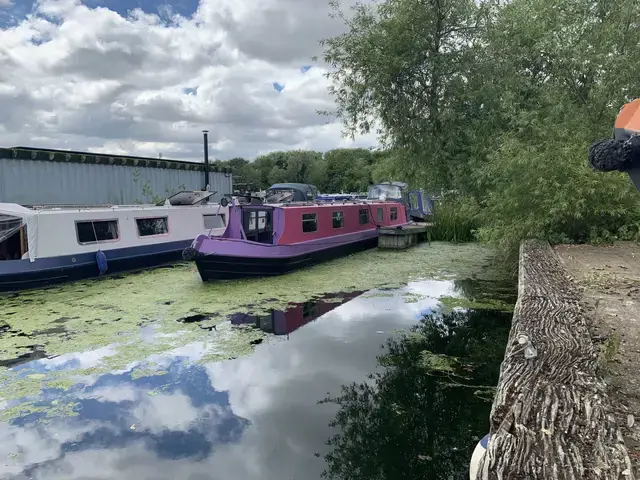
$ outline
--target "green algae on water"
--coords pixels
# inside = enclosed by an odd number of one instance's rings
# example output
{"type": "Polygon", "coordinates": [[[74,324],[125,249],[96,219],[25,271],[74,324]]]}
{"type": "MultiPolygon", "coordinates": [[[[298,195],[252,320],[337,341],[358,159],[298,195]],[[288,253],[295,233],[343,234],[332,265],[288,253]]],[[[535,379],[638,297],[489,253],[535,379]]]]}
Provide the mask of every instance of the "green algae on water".
{"type": "Polygon", "coordinates": [[[509,312],[513,310],[513,305],[500,300],[492,299],[487,299],[477,300],[461,297],[445,296],[438,299],[443,308],[443,311],[447,313],[456,308],[467,309],[474,309],[504,311],[509,312]]]}
{"type": "Polygon", "coordinates": [[[209,324],[214,324],[234,313],[250,310],[255,314],[265,314],[271,309],[284,309],[289,303],[304,302],[319,295],[377,288],[397,288],[410,281],[425,278],[444,279],[482,273],[492,258],[492,250],[478,245],[452,245],[445,243],[434,243],[430,246],[420,245],[405,251],[371,250],[278,277],[202,283],[193,264],[181,264],[173,267],[153,270],[118,278],[109,277],[70,284],[44,290],[26,292],[12,298],[0,298],[0,318],[4,318],[10,331],[0,337],[0,361],[12,359],[32,350],[35,344],[41,346],[49,356],[94,349],[121,342],[128,337],[137,335],[141,326],[153,323],[161,335],[187,330],[203,333],[199,326],[179,323],[178,319],[197,313],[210,316],[209,324]],[[18,313],[6,315],[10,311],[18,313]]]}
{"type": "MultiPolygon", "coordinates": [[[[196,342],[203,343],[203,352],[198,361],[202,363],[223,360],[249,354],[265,333],[257,329],[234,327],[226,320],[230,314],[244,312],[260,315],[275,309],[286,309],[290,303],[302,303],[318,296],[364,290],[397,288],[419,279],[446,279],[485,275],[489,281],[492,270],[487,267],[493,259],[493,250],[475,244],[457,245],[435,243],[420,245],[405,251],[370,250],[278,277],[202,283],[194,264],[184,264],[118,277],[106,277],[0,298],[0,316],[6,324],[0,337],[0,361],[6,363],[37,350],[49,356],[77,355],[110,347],[95,364],[59,371],[35,372],[19,377],[6,368],[0,369],[0,399],[6,401],[26,400],[21,409],[5,409],[3,418],[12,417],[36,404],[34,399],[46,388],[67,389],[84,378],[112,371],[130,371],[134,378],[163,374],[163,368],[144,361],[154,355],[170,355],[174,349],[196,342]],[[202,322],[184,323],[187,318],[204,318],[202,322]]],[[[416,295],[407,294],[406,302],[416,301],[416,295]]]]}

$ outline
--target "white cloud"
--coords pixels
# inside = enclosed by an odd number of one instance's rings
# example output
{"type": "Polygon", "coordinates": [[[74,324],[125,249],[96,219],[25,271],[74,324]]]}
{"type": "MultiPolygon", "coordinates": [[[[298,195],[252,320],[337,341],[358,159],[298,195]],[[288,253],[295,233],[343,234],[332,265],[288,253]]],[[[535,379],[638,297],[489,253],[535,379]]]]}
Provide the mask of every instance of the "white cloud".
{"type": "Polygon", "coordinates": [[[202,0],[193,16],[185,19],[165,4],[157,16],[134,9],[126,17],[103,7],[90,8],[76,0],[39,0],[30,13],[14,26],[0,30],[0,101],[3,107],[2,140],[6,146],[27,145],[155,156],[161,151],[165,158],[201,159],[201,129],[209,129],[212,153],[217,158],[251,157],[273,150],[299,148],[326,150],[340,146],[372,146],[376,139],[371,135],[352,142],[341,138],[341,125],[315,113],[319,110],[333,110],[333,100],[327,93],[328,80],[323,76],[325,66],[320,64],[303,74],[299,67],[311,64],[311,57],[320,53],[319,39],[337,34],[343,26],[329,16],[328,2],[315,0],[202,0]],[[282,93],[275,92],[271,84],[276,81],[286,86],[282,93]],[[185,89],[197,88],[197,95],[185,95],[185,89]]]}

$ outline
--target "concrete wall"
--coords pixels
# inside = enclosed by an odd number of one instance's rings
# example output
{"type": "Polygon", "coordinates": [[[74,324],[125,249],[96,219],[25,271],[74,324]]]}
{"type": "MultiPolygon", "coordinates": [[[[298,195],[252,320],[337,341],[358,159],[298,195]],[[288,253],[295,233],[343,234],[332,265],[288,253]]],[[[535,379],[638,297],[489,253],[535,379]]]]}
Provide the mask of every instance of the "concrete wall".
{"type": "MultiPolygon", "coordinates": [[[[204,171],[124,165],[118,165],[48,161],[14,158],[3,155],[0,159],[0,202],[26,205],[41,204],[123,204],[150,203],[154,196],[165,198],[168,194],[181,190],[201,190],[204,185],[204,171]]],[[[213,201],[220,201],[221,195],[232,193],[232,177],[230,173],[209,172],[210,190],[219,192],[213,197],[213,201]]]]}

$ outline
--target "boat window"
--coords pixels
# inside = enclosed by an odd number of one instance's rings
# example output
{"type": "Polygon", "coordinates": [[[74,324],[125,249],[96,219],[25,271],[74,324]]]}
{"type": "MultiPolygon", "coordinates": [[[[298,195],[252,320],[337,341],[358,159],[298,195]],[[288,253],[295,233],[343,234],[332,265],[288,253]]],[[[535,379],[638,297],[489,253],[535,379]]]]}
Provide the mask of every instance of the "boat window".
{"type": "Polygon", "coordinates": [[[359,212],[359,221],[360,225],[364,225],[369,223],[369,213],[368,209],[360,209],[359,212]]]}
{"type": "Polygon", "coordinates": [[[390,220],[397,220],[398,216],[397,207],[391,207],[390,212],[390,220]]]}
{"type": "Polygon", "coordinates": [[[291,189],[268,189],[266,193],[265,203],[281,203],[293,201],[295,195],[295,191],[291,189]]]}
{"type": "Polygon", "coordinates": [[[225,227],[225,214],[211,214],[209,215],[203,215],[204,224],[204,228],[208,230],[216,228],[220,228],[225,227]]]}
{"type": "Polygon", "coordinates": [[[81,221],[76,222],[77,239],[79,244],[97,243],[117,240],[119,237],[118,224],[118,220],[93,220],[81,221]]]}
{"type": "Polygon", "coordinates": [[[256,220],[257,213],[256,211],[252,211],[248,213],[250,213],[248,225],[248,232],[255,232],[257,223],[256,220]]]}
{"type": "Polygon", "coordinates": [[[26,226],[22,224],[22,219],[11,216],[0,215],[0,261],[5,260],[17,260],[23,258],[28,249],[27,241],[26,226]]]}
{"type": "Polygon", "coordinates": [[[416,210],[419,208],[417,192],[413,191],[411,193],[410,191],[408,195],[409,199],[410,207],[412,210],[416,210]]]}
{"type": "Polygon", "coordinates": [[[383,209],[382,207],[378,207],[377,210],[377,221],[379,222],[383,222],[384,218],[383,209]]]}
{"type": "Polygon", "coordinates": [[[318,313],[318,302],[316,301],[308,301],[310,302],[305,302],[302,307],[302,315],[303,319],[316,316],[318,313]]]}
{"type": "Polygon", "coordinates": [[[396,185],[381,184],[377,184],[369,187],[367,198],[371,200],[382,200],[382,201],[394,199],[402,199],[402,191],[401,187],[396,185]]]}
{"type": "Polygon", "coordinates": [[[155,218],[144,218],[136,219],[138,234],[141,237],[160,235],[168,234],[168,217],[157,217],[155,218]]]}
{"type": "Polygon", "coordinates": [[[336,211],[338,212],[333,212],[333,228],[340,228],[344,227],[344,213],[341,211],[336,211]]]}
{"type": "Polygon", "coordinates": [[[314,232],[317,231],[317,214],[313,213],[314,214],[302,214],[302,229],[304,233],[314,232]]]}
{"type": "Polygon", "coordinates": [[[263,231],[265,230],[267,226],[268,212],[266,211],[259,211],[258,214],[258,229],[259,231],[263,231]]]}

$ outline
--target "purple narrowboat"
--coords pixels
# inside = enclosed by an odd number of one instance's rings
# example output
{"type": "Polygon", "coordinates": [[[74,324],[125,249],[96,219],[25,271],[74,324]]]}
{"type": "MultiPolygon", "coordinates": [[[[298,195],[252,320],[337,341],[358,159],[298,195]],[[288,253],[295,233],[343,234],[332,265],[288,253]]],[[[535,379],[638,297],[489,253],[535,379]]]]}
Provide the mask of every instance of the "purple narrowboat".
{"type": "Polygon", "coordinates": [[[185,251],[183,257],[187,260],[195,260],[202,281],[279,275],[323,261],[377,246],[378,227],[401,226],[408,223],[407,207],[402,202],[395,200],[386,200],[388,190],[398,190],[396,185],[383,185],[383,194],[379,195],[381,188],[378,184],[375,198],[355,201],[317,202],[314,194],[309,194],[312,200],[288,202],[300,192],[292,192],[289,198],[281,189],[274,195],[266,197],[265,203],[257,202],[230,205],[228,225],[222,236],[216,238],[200,234],[185,251]],[[279,203],[273,203],[274,196],[279,203]]]}

